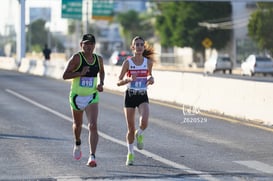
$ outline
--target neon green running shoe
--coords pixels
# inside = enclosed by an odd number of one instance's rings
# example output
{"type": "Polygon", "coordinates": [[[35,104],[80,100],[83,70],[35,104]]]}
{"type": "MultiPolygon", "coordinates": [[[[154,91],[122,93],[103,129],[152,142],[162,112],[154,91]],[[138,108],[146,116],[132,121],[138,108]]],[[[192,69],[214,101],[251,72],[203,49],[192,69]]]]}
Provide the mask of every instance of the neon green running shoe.
{"type": "Polygon", "coordinates": [[[135,134],[137,142],[137,148],[140,150],[142,150],[144,146],[143,141],[143,135],[139,135],[138,136],[137,131],[136,129],[135,134]]]}
{"type": "Polygon", "coordinates": [[[127,166],[129,166],[133,165],[134,159],[134,154],[130,153],[128,153],[126,163],[127,166]]]}

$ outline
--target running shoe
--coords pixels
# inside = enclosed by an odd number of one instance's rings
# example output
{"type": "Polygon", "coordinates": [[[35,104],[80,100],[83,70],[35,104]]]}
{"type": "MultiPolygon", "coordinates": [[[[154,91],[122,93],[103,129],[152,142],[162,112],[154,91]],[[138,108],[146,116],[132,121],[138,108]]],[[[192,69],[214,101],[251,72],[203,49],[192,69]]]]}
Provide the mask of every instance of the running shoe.
{"type": "Polygon", "coordinates": [[[80,160],[82,156],[81,148],[80,145],[76,146],[78,145],[74,145],[73,152],[73,158],[77,160],[80,160]]]}
{"type": "Polygon", "coordinates": [[[143,141],[143,135],[138,135],[137,131],[136,129],[135,134],[137,142],[137,148],[140,150],[142,150],[144,146],[143,141]]]}
{"type": "Polygon", "coordinates": [[[134,154],[130,153],[128,153],[126,163],[127,166],[129,166],[133,165],[134,161],[134,154]]]}
{"type": "Polygon", "coordinates": [[[96,162],[95,157],[94,155],[90,155],[88,160],[86,164],[87,166],[92,167],[96,167],[97,166],[96,162]]]}

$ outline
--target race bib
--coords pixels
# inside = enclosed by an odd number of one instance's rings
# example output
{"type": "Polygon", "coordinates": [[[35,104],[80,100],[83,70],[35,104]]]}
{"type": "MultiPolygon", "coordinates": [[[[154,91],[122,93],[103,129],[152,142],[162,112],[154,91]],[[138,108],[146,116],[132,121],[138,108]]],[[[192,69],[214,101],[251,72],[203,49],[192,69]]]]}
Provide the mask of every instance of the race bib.
{"type": "Polygon", "coordinates": [[[80,86],[83,87],[87,87],[92,88],[93,86],[94,81],[94,77],[81,77],[80,80],[80,86]]]}
{"type": "Polygon", "coordinates": [[[146,86],[147,78],[145,77],[140,77],[136,78],[136,80],[131,82],[130,85],[130,89],[135,89],[142,90],[140,89],[144,90],[142,89],[147,89],[147,84],[146,86]]]}

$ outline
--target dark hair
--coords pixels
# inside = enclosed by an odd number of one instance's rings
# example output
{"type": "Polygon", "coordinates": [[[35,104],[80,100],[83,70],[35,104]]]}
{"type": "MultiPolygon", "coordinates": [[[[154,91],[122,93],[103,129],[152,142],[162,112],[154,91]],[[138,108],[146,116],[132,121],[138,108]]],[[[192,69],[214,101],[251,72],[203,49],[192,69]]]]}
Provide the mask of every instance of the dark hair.
{"type": "Polygon", "coordinates": [[[155,62],[155,52],[154,48],[147,43],[142,37],[138,36],[137,36],[133,38],[132,42],[132,46],[133,46],[136,40],[143,40],[144,42],[144,51],[142,55],[148,59],[154,62],[155,62]]]}

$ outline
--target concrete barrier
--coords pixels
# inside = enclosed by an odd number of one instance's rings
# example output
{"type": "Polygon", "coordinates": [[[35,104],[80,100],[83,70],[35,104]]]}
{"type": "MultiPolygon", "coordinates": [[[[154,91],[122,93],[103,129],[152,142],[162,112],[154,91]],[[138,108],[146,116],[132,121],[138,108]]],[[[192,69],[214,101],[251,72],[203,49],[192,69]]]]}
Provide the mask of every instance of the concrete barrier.
{"type": "Polygon", "coordinates": [[[24,58],[23,60],[22,58],[21,64],[18,70],[20,71],[18,72],[28,73],[40,76],[45,76],[54,78],[58,79],[62,78],[62,74],[66,63],[64,60],[57,60],[47,61],[39,60],[35,60],[24,58]]]}
{"type": "MultiPolygon", "coordinates": [[[[229,79],[213,77],[210,77],[200,74],[178,72],[162,71],[153,70],[153,75],[155,78],[155,84],[148,88],[149,97],[153,99],[175,103],[181,105],[181,111],[186,106],[190,106],[197,110],[202,110],[239,118],[242,119],[256,121],[269,125],[273,125],[273,116],[272,112],[273,102],[273,83],[258,82],[252,81],[233,79],[229,79]]],[[[106,74],[105,86],[108,88],[120,91],[124,91],[127,86],[117,87],[116,84],[121,67],[105,66],[106,74]]]]}
{"type": "Polygon", "coordinates": [[[62,75],[65,67],[66,65],[66,61],[62,60],[54,60],[56,61],[52,60],[54,61],[48,61],[44,63],[45,70],[44,75],[50,77],[58,79],[62,79],[62,75]]]}
{"type": "MultiPolygon", "coordinates": [[[[149,97],[156,100],[164,101],[174,103],[181,105],[181,111],[185,106],[190,106],[197,110],[202,110],[239,118],[247,120],[251,120],[261,122],[268,125],[273,125],[273,116],[272,112],[273,102],[273,83],[267,82],[258,82],[245,80],[210,77],[200,74],[154,70],[153,74],[155,78],[155,84],[148,88],[149,97]]],[[[23,59],[18,70],[21,72],[61,79],[64,68],[67,63],[63,60],[52,60],[48,62],[37,60],[23,59]]],[[[106,75],[105,80],[105,88],[117,91],[125,92],[126,86],[119,87],[116,85],[121,67],[105,65],[105,71],[106,75]]],[[[9,59],[4,59],[0,64],[0,68],[12,70],[17,69],[17,66],[15,60],[9,59]]]]}
{"type": "Polygon", "coordinates": [[[18,67],[16,62],[14,58],[10,57],[0,57],[0,68],[6,69],[9,70],[16,70],[17,68],[18,67]]]}
{"type": "Polygon", "coordinates": [[[37,64],[37,60],[33,60],[25,58],[23,58],[20,63],[20,66],[18,67],[18,71],[24,73],[32,73],[36,71],[34,71],[35,69],[37,64]]]}

